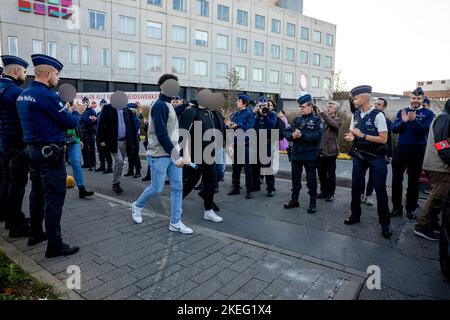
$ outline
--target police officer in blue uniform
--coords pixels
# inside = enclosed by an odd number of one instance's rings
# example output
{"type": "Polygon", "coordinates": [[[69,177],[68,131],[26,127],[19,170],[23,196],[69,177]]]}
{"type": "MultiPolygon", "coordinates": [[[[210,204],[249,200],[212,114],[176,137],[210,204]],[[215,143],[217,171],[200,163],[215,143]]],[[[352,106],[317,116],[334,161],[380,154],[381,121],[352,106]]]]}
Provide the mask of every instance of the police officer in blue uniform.
{"type": "Polygon", "coordinates": [[[286,136],[287,140],[293,143],[291,158],[292,168],[292,183],[293,187],[291,201],[284,206],[285,209],[291,209],[300,207],[298,199],[302,187],[301,182],[303,167],[305,168],[307,179],[307,187],[309,191],[310,203],[307,212],[313,215],[317,210],[316,204],[317,196],[317,165],[319,157],[321,136],[322,138],[323,125],[321,118],[313,113],[313,103],[312,96],[308,94],[298,98],[299,110],[301,116],[296,118],[286,130],[286,136]]]}
{"type": "Polygon", "coordinates": [[[350,132],[346,134],[345,139],[353,144],[350,154],[353,158],[352,190],[351,215],[345,222],[346,225],[352,225],[360,222],[361,212],[361,187],[365,182],[365,176],[368,168],[372,169],[373,174],[373,183],[377,198],[377,208],[383,236],[389,240],[392,235],[390,228],[390,221],[386,181],[388,171],[385,158],[386,154],[386,144],[388,140],[388,130],[385,116],[381,111],[371,106],[370,99],[372,91],[372,87],[368,86],[361,86],[354,88],[351,92],[352,99],[356,109],[350,127],[350,132]]]}
{"type": "Polygon", "coordinates": [[[95,135],[97,120],[97,115],[94,109],[91,107],[89,99],[87,97],[83,97],[82,102],[86,108],[85,112],[81,115],[81,139],[83,143],[82,156],[83,154],[83,168],[89,169],[89,171],[94,171],[96,167],[95,142],[96,143],[95,135]]]}
{"type": "Polygon", "coordinates": [[[79,251],[79,247],[71,247],[62,241],[60,224],[66,192],[65,139],[67,129],[74,129],[79,125],[81,117],[75,105],[73,110],[66,110],[63,102],[51,88],[57,87],[59,80],[59,74],[64,66],[55,58],[40,54],[36,54],[31,56],[35,71],[35,79],[25,91],[17,99],[17,109],[23,130],[24,140],[27,145],[27,152],[30,163],[30,175],[32,183],[30,198],[31,235],[28,244],[32,246],[48,239],[46,255],[47,258],[74,254],[79,251]],[[44,218],[46,234],[43,233],[42,225],[44,218]]]}
{"type": "Polygon", "coordinates": [[[26,146],[23,140],[23,134],[18,114],[16,108],[16,100],[22,92],[21,85],[23,85],[26,79],[26,69],[29,63],[18,57],[8,55],[0,57],[5,67],[4,74],[0,81],[0,137],[2,148],[2,152],[1,160],[4,171],[2,175],[2,185],[0,197],[0,204],[5,214],[6,222],[5,226],[9,231],[10,238],[28,237],[29,227],[22,210],[22,205],[28,178],[29,169],[25,150],[26,146]]]}
{"type": "MultiPolygon", "coordinates": [[[[252,183],[252,170],[250,162],[250,142],[248,137],[245,137],[245,140],[236,136],[233,142],[233,149],[232,182],[232,190],[228,194],[229,196],[238,195],[240,194],[240,176],[243,167],[245,171],[246,191],[246,199],[252,199],[251,193],[253,188],[252,183]]],[[[238,130],[240,129],[244,131],[244,133],[249,130],[254,130],[255,122],[255,116],[248,108],[250,97],[244,94],[238,96],[237,106],[238,111],[232,114],[229,121],[224,122],[226,123],[228,129],[238,130]]]]}

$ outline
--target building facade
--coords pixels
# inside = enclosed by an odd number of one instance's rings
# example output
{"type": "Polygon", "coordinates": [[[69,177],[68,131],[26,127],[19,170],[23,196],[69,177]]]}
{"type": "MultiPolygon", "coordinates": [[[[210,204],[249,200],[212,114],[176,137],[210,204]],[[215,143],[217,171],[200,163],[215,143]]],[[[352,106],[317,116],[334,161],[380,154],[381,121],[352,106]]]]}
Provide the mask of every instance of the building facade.
{"type": "MultiPolygon", "coordinates": [[[[62,61],[65,67],[61,75],[65,82],[73,83],[79,91],[90,92],[123,90],[128,91],[153,91],[158,89],[156,83],[162,73],[178,74],[185,98],[192,98],[195,88],[202,87],[221,89],[228,87],[227,72],[234,67],[240,75],[239,89],[255,97],[261,94],[272,94],[280,100],[295,100],[303,90],[316,96],[325,97],[329,95],[334,69],[336,34],[336,26],[301,14],[303,7],[303,1],[243,0],[48,0],[33,1],[3,0],[0,15],[0,54],[15,54],[29,61],[32,53],[44,53],[54,56],[62,61]]],[[[28,74],[34,74],[31,67],[28,74]]]]}

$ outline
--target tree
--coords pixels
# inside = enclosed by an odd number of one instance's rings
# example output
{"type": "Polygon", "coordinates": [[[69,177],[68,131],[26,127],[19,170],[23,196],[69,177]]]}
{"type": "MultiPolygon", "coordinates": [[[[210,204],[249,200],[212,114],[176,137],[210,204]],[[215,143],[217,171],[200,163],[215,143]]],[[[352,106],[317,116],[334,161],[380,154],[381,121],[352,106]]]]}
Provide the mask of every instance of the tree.
{"type": "Polygon", "coordinates": [[[335,73],[333,77],[332,90],[330,97],[332,99],[335,101],[340,102],[347,101],[349,97],[349,95],[346,82],[343,78],[341,72],[343,71],[338,71],[340,72],[335,73]]]}
{"type": "Polygon", "coordinates": [[[239,88],[240,76],[238,70],[235,68],[231,68],[228,72],[226,76],[227,82],[227,86],[223,92],[223,94],[225,98],[225,102],[224,113],[227,118],[232,112],[234,106],[234,102],[237,100],[237,96],[239,88]]]}

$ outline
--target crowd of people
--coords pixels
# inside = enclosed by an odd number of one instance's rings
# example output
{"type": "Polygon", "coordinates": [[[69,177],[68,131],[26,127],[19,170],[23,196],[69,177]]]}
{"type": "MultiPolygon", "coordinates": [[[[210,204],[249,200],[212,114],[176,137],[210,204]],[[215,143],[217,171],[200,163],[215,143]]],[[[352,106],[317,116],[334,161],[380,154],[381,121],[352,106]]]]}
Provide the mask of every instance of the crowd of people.
{"type": "MultiPolygon", "coordinates": [[[[148,117],[142,117],[142,108],[138,102],[117,106],[102,99],[99,113],[86,96],[81,104],[63,100],[52,88],[57,87],[63,66],[57,59],[41,54],[32,55],[35,78],[27,89],[21,88],[26,79],[27,61],[15,56],[1,56],[4,68],[0,83],[0,154],[1,160],[0,217],[12,238],[29,237],[28,245],[33,246],[47,240],[46,258],[74,254],[80,249],[63,243],[60,224],[66,191],[66,164],[70,163],[81,199],[95,195],[85,187],[83,169],[112,175],[112,191],[119,195],[124,191],[121,184],[125,159],[129,158],[127,177],[141,178],[140,137],[145,133],[144,145],[147,152],[147,173],[141,181],[151,181],[132,206],[132,220],[138,224],[143,223],[143,208],[162,192],[165,184],[170,184],[170,231],[191,235],[194,231],[182,222],[182,201],[196,188],[204,203],[204,219],[216,223],[224,222],[214,198],[225,175],[226,155],[232,160],[232,182],[228,197],[241,195],[241,172],[245,173],[245,198],[249,200],[266,185],[267,197],[273,198],[277,192],[273,157],[279,151],[287,151],[291,164],[292,182],[291,197],[284,206],[287,211],[301,207],[299,200],[304,169],[309,197],[308,214],[316,214],[320,208],[317,201],[334,202],[336,189],[336,165],[339,152],[338,136],[343,122],[339,115],[340,103],[330,100],[324,109],[317,107],[311,94],[302,95],[298,100],[298,114],[290,123],[283,111],[277,113],[276,103],[264,96],[253,102],[245,93],[238,95],[236,103],[237,110],[228,117],[212,98],[214,94],[206,88],[197,89],[197,99],[185,103],[172,92],[166,92],[163,85],[171,81],[178,85],[178,77],[169,73],[159,79],[160,95],[150,108],[148,117]],[[22,211],[22,203],[29,178],[31,182],[29,220],[22,211]],[[97,153],[100,164],[97,168],[97,153]]],[[[403,215],[403,177],[408,173],[408,186],[405,206],[407,219],[414,220],[418,218],[419,181],[425,169],[431,184],[429,197],[413,232],[420,237],[436,241],[440,235],[439,215],[450,191],[450,146],[449,142],[450,100],[437,118],[430,108],[430,102],[421,88],[412,91],[410,105],[399,112],[392,123],[385,116],[387,101],[381,97],[371,104],[372,87],[365,85],[350,90],[350,103],[353,114],[350,127],[344,138],[353,144],[350,153],[353,159],[351,214],[344,222],[347,226],[361,223],[362,203],[373,205],[372,194],[375,190],[379,220],[383,237],[391,239],[390,220],[403,215]],[[389,163],[392,163],[392,210],[390,210],[386,183],[389,163]],[[393,133],[398,135],[397,146],[393,147],[393,133]]]]}

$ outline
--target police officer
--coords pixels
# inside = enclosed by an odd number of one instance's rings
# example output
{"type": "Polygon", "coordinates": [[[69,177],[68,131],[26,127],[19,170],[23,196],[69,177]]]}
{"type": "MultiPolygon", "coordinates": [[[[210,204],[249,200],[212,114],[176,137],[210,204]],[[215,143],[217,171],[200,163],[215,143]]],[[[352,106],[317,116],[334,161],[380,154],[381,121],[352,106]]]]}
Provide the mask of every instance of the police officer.
{"type": "Polygon", "coordinates": [[[48,239],[47,248],[45,256],[49,258],[66,255],[72,255],[79,251],[79,247],[71,247],[62,241],[60,223],[66,192],[65,142],[66,130],[76,128],[79,124],[81,116],[78,112],[78,106],[74,106],[74,110],[67,110],[58,95],[50,90],[58,85],[59,75],[64,66],[55,58],[40,54],[36,54],[31,56],[35,71],[35,79],[27,89],[22,92],[17,101],[17,109],[23,130],[24,140],[27,145],[27,153],[30,163],[30,175],[32,183],[30,198],[31,235],[28,244],[32,246],[48,239]],[[42,229],[42,223],[45,217],[46,235],[42,229]]]}
{"type": "Polygon", "coordinates": [[[18,114],[16,108],[16,100],[22,92],[21,85],[23,85],[26,79],[26,70],[28,63],[19,57],[11,56],[2,56],[1,59],[5,67],[3,78],[0,79],[0,137],[3,155],[1,159],[4,170],[2,183],[0,203],[6,213],[6,222],[5,226],[9,229],[9,236],[12,238],[24,237],[28,236],[29,227],[22,212],[22,205],[28,178],[29,169],[25,150],[26,146],[23,140],[23,134],[18,114]]]}
{"type": "Polygon", "coordinates": [[[419,195],[419,183],[427,142],[429,130],[432,122],[435,116],[432,111],[423,107],[424,91],[419,87],[411,93],[410,106],[398,112],[397,116],[392,126],[392,133],[399,134],[398,139],[397,148],[394,153],[392,165],[393,170],[392,183],[392,196],[393,210],[390,217],[402,216],[403,212],[402,198],[403,188],[403,178],[406,168],[408,173],[408,188],[406,198],[406,205],[407,217],[411,220],[416,220],[416,211],[419,195]]]}
{"type": "MultiPolygon", "coordinates": [[[[238,195],[240,194],[240,176],[243,167],[245,171],[246,190],[246,199],[251,199],[252,185],[252,170],[250,162],[250,139],[247,137],[234,137],[233,146],[232,184],[232,190],[228,194],[229,196],[238,195]]],[[[246,95],[242,94],[238,96],[237,105],[238,111],[230,116],[230,120],[226,120],[225,123],[228,129],[238,130],[241,129],[244,133],[250,130],[254,130],[255,122],[255,116],[248,108],[250,97],[246,95]]]]}
{"type": "MultiPolygon", "coordinates": [[[[103,172],[103,174],[106,174],[113,173],[112,164],[113,162],[111,154],[106,147],[103,146],[102,147],[98,138],[98,132],[96,132],[97,139],[96,140],[97,148],[99,156],[100,165],[101,166],[94,171],[97,172],[103,172]]],[[[102,99],[100,103],[100,108],[101,106],[100,112],[97,113],[97,123],[98,123],[102,113],[103,108],[107,103],[106,99],[102,99]]],[[[97,125],[96,131],[98,131],[98,127],[97,125]]]]}
{"type": "Polygon", "coordinates": [[[84,97],[82,101],[83,105],[87,107],[81,118],[81,138],[83,143],[83,147],[82,151],[84,164],[83,163],[83,168],[87,168],[90,171],[94,171],[96,166],[95,143],[96,145],[95,132],[95,128],[97,121],[97,115],[95,111],[91,106],[88,98],[84,97]]]}
{"type": "Polygon", "coordinates": [[[293,142],[292,153],[291,157],[292,161],[292,185],[293,185],[291,201],[284,206],[285,209],[299,208],[300,206],[298,199],[302,187],[301,182],[303,167],[305,168],[307,179],[307,187],[309,191],[310,203],[307,211],[310,215],[316,213],[317,185],[317,165],[320,149],[320,143],[322,135],[323,127],[321,119],[313,113],[313,106],[312,96],[308,94],[298,99],[300,117],[297,117],[286,130],[286,139],[293,142]]]}
{"type": "Polygon", "coordinates": [[[393,235],[389,228],[390,222],[387,191],[386,190],[387,166],[385,158],[386,152],[386,144],[388,140],[388,131],[386,119],[383,113],[374,107],[371,107],[370,98],[372,91],[372,87],[368,86],[360,86],[353,89],[351,92],[352,99],[356,109],[350,125],[350,132],[345,135],[345,139],[353,144],[350,154],[353,158],[352,190],[351,215],[345,222],[346,225],[352,225],[360,222],[361,210],[361,187],[365,182],[365,176],[368,168],[373,171],[373,183],[377,196],[377,206],[380,223],[382,227],[382,236],[388,239],[393,235]]]}

